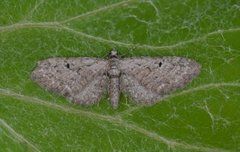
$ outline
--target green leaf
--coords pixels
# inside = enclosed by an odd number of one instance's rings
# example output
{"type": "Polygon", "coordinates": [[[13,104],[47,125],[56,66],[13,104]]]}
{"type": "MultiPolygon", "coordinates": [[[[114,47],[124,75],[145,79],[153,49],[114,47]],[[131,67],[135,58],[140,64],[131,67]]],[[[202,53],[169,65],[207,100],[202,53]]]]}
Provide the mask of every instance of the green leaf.
{"type": "Polygon", "coordinates": [[[228,152],[228,151],[240,151],[240,76],[240,2],[235,0],[205,0],[201,1],[189,0],[183,0],[170,1],[166,0],[148,1],[126,0],[128,1],[109,0],[87,1],[31,0],[16,1],[12,0],[0,0],[0,120],[0,151],[178,151],[228,152]],[[51,57],[84,56],[105,58],[111,48],[116,48],[124,57],[135,56],[181,56],[194,59],[202,65],[201,74],[188,86],[169,95],[160,102],[150,107],[140,107],[131,103],[125,96],[121,96],[120,109],[112,110],[107,96],[97,105],[90,107],[83,107],[71,104],[62,97],[44,90],[30,79],[30,75],[39,60],[51,57]]]}

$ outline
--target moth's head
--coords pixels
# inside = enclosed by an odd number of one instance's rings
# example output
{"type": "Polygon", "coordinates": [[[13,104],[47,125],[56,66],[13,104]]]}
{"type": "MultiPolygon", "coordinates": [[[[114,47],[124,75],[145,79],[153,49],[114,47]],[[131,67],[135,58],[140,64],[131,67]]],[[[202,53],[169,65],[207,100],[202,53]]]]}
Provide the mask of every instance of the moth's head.
{"type": "Polygon", "coordinates": [[[118,58],[118,54],[116,50],[114,49],[112,49],[109,54],[109,58],[118,58]]]}

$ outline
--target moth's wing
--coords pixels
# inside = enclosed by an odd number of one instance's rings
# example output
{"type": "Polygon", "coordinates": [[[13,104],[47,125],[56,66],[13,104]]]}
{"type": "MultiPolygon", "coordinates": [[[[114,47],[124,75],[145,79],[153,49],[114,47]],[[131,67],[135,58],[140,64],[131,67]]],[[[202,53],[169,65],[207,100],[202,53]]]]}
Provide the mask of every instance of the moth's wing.
{"type": "Polygon", "coordinates": [[[33,71],[32,75],[32,79],[38,83],[42,87],[48,90],[53,91],[59,94],[64,96],[68,99],[76,103],[87,105],[93,104],[99,101],[103,93],[106,91],[108,78],[105,75],[107,68],[108,70],[108,65],[107,61],[95,58],[50,58],[39,62],[37,68],[33,71]]]}
{"type": "Polygon", "coordinates": [[[177,57],[150,58],[146,57],[140,58],[127,58],[120,61],[119,67],[122,71],[121,82],[121,90],[133,99],[136,103],[145,105],[152,104],[158,101],[167,94],[175,90],[184,86],[199,74],[201,67],[198,63],[193,60],[185,58],[177,57]]]}

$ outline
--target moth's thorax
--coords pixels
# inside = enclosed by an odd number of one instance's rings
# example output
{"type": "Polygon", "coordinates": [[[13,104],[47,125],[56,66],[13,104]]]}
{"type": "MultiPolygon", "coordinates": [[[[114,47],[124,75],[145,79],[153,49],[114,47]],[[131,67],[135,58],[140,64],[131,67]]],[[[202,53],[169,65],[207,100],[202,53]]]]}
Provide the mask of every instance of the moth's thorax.
{"type": "Polygon", "coordinates": [[[108,76],[111,78],[109,79],[114,78],[119,78],[121,74],[120,70],[118,69],[113,68],[108,71],[108,76]]]}
{"type": "Polygon", "coordinates": [[[119,59],[114,57],[115,58],[110,58],[109,62],[110,68],[108,72],[108,76],[111,78],[119,78],[121,74],[121,70],[120,72],[118,65],[119,63],[119,59]]]}

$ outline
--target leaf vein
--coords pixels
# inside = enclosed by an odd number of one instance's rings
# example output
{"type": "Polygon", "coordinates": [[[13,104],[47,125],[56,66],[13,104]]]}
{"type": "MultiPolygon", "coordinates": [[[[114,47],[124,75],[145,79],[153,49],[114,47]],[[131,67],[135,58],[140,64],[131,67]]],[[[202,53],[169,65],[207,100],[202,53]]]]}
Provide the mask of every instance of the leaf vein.
{"type": "Polygon", "coordinates": [[[76,34],[83,37],[107,44],[111,44],[115,45],[120,46],[131,48],[145,49],[154,50],[169,50],[183,47],[183,46],[206,39],[207,37],[219,34],[221,34],[229,32],[235,32],[240,31],[240,27],[225,29],[220,29],[206,34],[197,38],[190,39],[185,41],[181,41],[174,44],[160,46],[156,46],[144,44],[143,45],[130,43],[123,42],[119,41],[111,40],[100,37],[94,36],[65,26],[59,22],[45,22],[33,23],[29,22],[31,23],[19,23],[11,25],[5,26],[0,26],[0,33],[3,32],[12,31],[21,29],[32,28],[40,28],[57,29],[64,30],[71,33],[76,34]]]}
{"type": "Polygon", "coordinates": [[[33,97],[22,95],[14,92],[7,89],[0,89],[0,95],[7,96],[9,96],[20,100],[21,101],[29,103],[41,105],[50,108],[74,114],[78,114],[82,115],[91,119],[95,119],[105,121],[116,124],[117,125],[121,127],[127,128],[144,135],[145,136],[149,137],[151,139],[161,142],[165,144],[170,148],[173,149],[176,147],[181,147],[187,149],[194,149],[202,151],[210,152],[214,151],[219,152],[219,151],[223,152],[227,152],[227,150],[217,148],[209,147],[198,146],[185,143],[178,142],[174,140],[171,140],[160,135],[154,132],[147,130],[136,125],[132,123],[130,123],[118,116],[109,116],[86,111],[69,107],[46,101],[33,97]]]}
{"type": "Polygon", "coordinates": [[[103,11],[113,9],[113,8],[121,6],[126,4],[134,0],[125,0],[127,1],[123,1],[108,5],[102,7],[91,11],[89,11],[85,13],[78,15],[62,21],[59,22],[63,24],[77,19],[78,19],[89,16],[96,14],[103,11]]]}
{"type": "Polygon", "coordinates": [[[27,145],[28,147],[29,148],[33,150],[34,151],[40,152],[40,150],[33,144],[26,139],[20,134],[15,131],[12,127],[7,124],[4,120],[0,118],[0,126],[1,126],[7,130],[8,132],[9,133],[16,139],[21,143],[23,143],[27,145]]]}
{"type": "MultiPolygon", "coordinates": [[[[223,82],[219,83],[212,83],[204,85],[199,86],[194,88],[189,88],[191,89],[184,90],[178,93],[168,95],[162,98],[158,103],[161,101],[170,99],[171,98],[172,98],[183,95],[190,93],[199,91],[209,88],[215,88],[228,86],[235,87],[240,87],[240,83],[238,82],[223,82]]],[[[122,112],[115,116],[121,116],[131,114],[131,113],[144,107],[145,106],[139,106],[137,107],[130,108],[127,110],[122,112]]]]}

